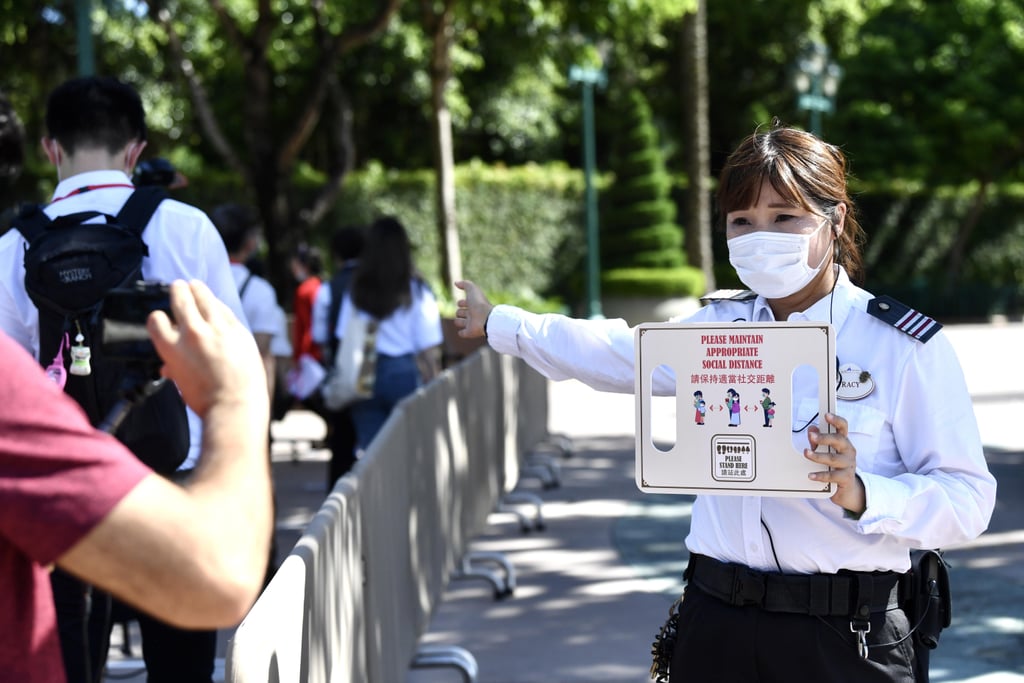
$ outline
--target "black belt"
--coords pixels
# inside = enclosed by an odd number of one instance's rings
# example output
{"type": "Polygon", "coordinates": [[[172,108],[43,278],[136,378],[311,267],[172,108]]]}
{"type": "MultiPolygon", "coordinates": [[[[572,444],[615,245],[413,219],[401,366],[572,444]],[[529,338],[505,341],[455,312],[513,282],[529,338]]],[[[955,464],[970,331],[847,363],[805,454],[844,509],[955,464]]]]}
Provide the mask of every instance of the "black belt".
{"type": "Polygon", "coordinates": [[[733,606],[755,606],[767,611],[824,616],[866,617],[865,608],[872,613],[900,607],[900,589],[907,575],[894,572],[862,572],[842,571],[836,574],[795,575],[757,571],[743,565],[722,562],[707,556],[692,554],[684,578],[706,593],[733,606]]]}

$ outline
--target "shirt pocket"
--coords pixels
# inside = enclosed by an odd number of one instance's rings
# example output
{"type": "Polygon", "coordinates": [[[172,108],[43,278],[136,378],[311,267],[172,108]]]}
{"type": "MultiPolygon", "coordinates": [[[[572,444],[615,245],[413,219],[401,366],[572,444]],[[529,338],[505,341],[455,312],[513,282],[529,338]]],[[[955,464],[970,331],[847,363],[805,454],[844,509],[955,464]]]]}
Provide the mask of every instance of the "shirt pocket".
{"type": "Polygon", "coordinates": [[[881,411],[866,404],[839,401],[837,407],[837,413],[848,421],[848,437],[856,450],[857,464],[860,468],[871,471],[877,471],[880,467],[886,469],[884,462],[887,458],[882,453],[882,442],[887,431],[886,422],[886,415],[881,411]]]}
{"type": "Polygon", "coordinates": [[[821,428],[824,423],[822,418],[819,414],[819,404],[816,399],[804,398],[797,401],[793,411],[791,428],[793,448],[800,453],[805,449],[810,447],[807,435],[810,426],[817,426],[821,428]]]}

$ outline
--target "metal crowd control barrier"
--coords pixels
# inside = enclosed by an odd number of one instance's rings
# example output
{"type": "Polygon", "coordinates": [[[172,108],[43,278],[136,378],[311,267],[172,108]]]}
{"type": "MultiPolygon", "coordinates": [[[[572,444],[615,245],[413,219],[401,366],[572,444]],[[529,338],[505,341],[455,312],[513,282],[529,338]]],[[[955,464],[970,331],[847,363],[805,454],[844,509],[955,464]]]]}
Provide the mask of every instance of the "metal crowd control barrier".
{"type": "Polygon", "coordinates": [[[454,570],[460,567],[471,539],[480,532],[503,494],[515,487],[520,456],[547,435],[547,381],[520,361],[482,348],[401,403],[351,473],[340,479],[289,556],[237,630],[227,649],[225,680],[234,683],[278,682],[341,683],[402,683],[411,665],[434,666],[449,664],[461,668],[467,681],[475,678],[475,661],[461,648],[418,650],[418,641],[454,570]]]}

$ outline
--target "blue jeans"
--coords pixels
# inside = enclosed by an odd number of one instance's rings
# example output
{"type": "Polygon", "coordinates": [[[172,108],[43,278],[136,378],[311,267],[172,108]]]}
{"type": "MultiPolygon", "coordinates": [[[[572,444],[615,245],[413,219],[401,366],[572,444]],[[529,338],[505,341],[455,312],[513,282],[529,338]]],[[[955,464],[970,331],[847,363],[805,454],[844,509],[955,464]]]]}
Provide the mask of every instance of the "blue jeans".
{"type": "Polygon", "coordinates": [[[397,403],[420,387],[420,374],[413,354],[394,356],[378,354],[376,364],[376,379],[372,398],[353,404],[351,411],[359,448],[366,449],[380,430],[397,403]]]}

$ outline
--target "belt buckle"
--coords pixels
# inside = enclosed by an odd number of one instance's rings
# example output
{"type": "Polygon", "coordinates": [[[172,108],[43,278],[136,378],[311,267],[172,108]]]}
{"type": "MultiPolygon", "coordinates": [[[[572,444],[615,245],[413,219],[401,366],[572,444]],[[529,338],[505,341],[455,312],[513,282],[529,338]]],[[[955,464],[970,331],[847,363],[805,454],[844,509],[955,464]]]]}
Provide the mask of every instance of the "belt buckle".
{"type": "Polygon", "coordinates": [[[734,579],[733,596],[733,603],[738,606],[763,606],[766,592],[766,578],[763,573],[754,571],[745,567],[736,572],[734,579]]]}

